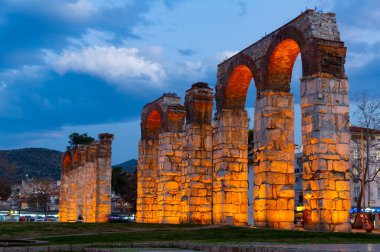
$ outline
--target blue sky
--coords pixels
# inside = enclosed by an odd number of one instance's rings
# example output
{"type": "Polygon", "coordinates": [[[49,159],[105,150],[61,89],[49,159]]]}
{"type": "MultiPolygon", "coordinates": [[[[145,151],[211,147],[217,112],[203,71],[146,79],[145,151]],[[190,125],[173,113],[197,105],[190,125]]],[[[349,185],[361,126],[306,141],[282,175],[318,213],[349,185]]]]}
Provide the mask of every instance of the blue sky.
{"type": "MultiPolygon", "coordinates": [[[[95,136],[101,132],[115,133],[113,164],[137,157],[137,145],[140,137],[139,120],[142,106],[160,96],[163,92],[173,91],[182,96],[193,82],[203,81],[215,86],[217,64],[229,56],[244,48],[297,16],[307,7],[336,13],[341,36],[348,48],[346,69],[350,82],[350,95],[364,88],[372,92],[377,92],[380,79],[380,2],[376,0],[327,0],[323,1],[275,0],[260,1],[226,0],[152,0],[148,1],[138,0],[63,0],[57,1],[35,0],[0,0],[0,130],[1,136],[0,149],[10,149],[28,147],[44,147],[65,151],[68,135],[75,131],[95,136]]],[[[293,70],[292,90],[298,98],[299,80],[301,74],[300,59],[293,70]]],[[[255,89],[251,84],[246,107],[253,107],[255,89]]],[[[296,143],[300,139],[296,133],[296,143]]]]}

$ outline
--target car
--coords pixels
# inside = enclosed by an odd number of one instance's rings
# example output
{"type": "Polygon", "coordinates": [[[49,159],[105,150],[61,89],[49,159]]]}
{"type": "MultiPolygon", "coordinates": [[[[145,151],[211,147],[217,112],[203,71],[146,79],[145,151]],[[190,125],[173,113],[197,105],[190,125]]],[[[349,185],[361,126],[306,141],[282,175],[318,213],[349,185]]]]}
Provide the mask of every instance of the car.
{"type": "Polygon", "coordinates": [[[133,216],[124,214],[116,213],[111,213],[108,218],[108,222],[124,222],[126,223],[135,222],[135,218],[134,220],[133,216]]]}

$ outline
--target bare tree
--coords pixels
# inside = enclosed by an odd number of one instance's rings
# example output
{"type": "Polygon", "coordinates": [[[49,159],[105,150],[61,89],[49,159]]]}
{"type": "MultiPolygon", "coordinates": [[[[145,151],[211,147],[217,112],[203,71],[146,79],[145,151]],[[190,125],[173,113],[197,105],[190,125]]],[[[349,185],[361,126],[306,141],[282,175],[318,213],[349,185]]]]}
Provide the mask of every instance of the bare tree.
{"type": "MultiPolygon", "coordinates": [[[[373,95],[369,95],[366,91],[357,96],[355,100],[356,104],[356,109],[354,115],[354,126],[351,127],[351,167],[350,171],[353,182],[362,184],[363,178],[364,176],[364,193],[367,185],[372,182],[379,183],[380,181],[380,103],[380,99],[373,95]]],[[[363,189],[361,186],[356,199],[357,201],[357,208],[359,213],[362,207],[363,195],[363,189]]],[[[362,226],[362,222],[360,218],[356,218],[354,227],[359,228],[362,226]]]]}
{"type": "Polygon", "coordinates": [[[58,192],[55,185],[55,181],[49,179],[43,178],[33,178],[31,182],[30,183],[30,190],[31,192],[29,200],[30,203],[35,204],[37,211],[41,208],[44,212],[45,216],[46,216],[51,206],[51,200],[54,195],[58,193],[58,192]]]}

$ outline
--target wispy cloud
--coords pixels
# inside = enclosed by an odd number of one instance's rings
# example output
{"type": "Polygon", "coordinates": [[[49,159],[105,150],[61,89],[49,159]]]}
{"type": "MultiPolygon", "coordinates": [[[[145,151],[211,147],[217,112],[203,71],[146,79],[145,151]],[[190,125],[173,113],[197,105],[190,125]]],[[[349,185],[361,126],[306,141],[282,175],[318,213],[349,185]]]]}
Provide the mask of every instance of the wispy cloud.
{"type": "Polygon", "coordinates": [[[196,54],[197,53],[194,49],[188,48],[184,49],[179,49],[178,51],[181,55],[186,56],[192,56],[196,54]]]}
{"type": "Polygon", "coordinates": [[[144,58],[139,52],[138,48],[127,48],[111,46],[93,46],[78,50],[70,50],[66,49],[59,53],[56,53],[49,50],[45,50],[45,60],[55,71],[62,75],[68,72],[75,72],[84,73],[103,78],[117,84],[122,80],[125,85],[125,81],[129,78],[146,78],[155,85],[160,84],[163,79],[165,78],[166,74],[162,66],[158,63],[144,58]]]}

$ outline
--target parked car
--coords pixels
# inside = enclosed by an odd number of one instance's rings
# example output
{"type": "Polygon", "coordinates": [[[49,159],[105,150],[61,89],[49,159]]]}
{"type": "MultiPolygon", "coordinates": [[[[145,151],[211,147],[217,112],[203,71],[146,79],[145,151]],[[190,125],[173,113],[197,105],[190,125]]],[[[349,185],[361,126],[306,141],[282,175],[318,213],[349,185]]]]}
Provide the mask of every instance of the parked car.
{"type": "Polygon", "coordinates": [[[108,222],[124,222],[128,223],[135,222],[135,220],[133,216],[124,214],[117,213],[113,213],[109,215],[108,222]]]}

